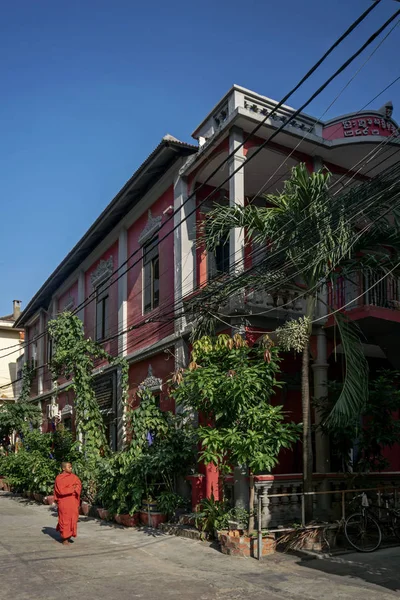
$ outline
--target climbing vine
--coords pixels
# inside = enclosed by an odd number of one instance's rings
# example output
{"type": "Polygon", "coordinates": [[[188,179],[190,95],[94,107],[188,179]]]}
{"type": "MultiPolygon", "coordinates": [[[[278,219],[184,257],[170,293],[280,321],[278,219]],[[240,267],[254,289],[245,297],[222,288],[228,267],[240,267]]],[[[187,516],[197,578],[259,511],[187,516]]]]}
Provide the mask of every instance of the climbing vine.
{"type": "Polygon", "coordinates": [[[35,369],[29,361],[24,363],[22,370],[22,380],[21,391],[18,400],[19,403],[24,403],[28,401],[30,396],[30,392],[33,380],[35,376],[35,369]]]}
{"type": "Polygon", "coordinates": [[[119,367],[121,393],[123,402],[127,404],[128,376],[128,365],[124,358],[112,356],[90,338],[85,338],[82,321],[70,312],[64,312],[55,319],[49,322],[48,329],[53,342],[54,351],[50,365],[53,380],[56,386],[58,380],[63,377],[71,381],[66,389],[74,391],[74,400],[76,419],[76,427],[78,435],[84,439],[84,451],[86,456],[103,456],[110,451],[107,443],[104,424],[93,386],[94,380],[93,371],[97,360],[106,360],[110,365],[119,367]]]}

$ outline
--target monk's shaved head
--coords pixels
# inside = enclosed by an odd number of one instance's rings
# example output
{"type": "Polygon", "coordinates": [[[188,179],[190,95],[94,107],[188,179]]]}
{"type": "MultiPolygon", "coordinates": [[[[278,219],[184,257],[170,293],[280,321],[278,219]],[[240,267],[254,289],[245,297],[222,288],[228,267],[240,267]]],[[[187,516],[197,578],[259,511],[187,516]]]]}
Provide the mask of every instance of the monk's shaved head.
{"type": "Polygon", "coordinates": [[[63,471],[71,473],[72,471],[72,463],[69,461],[63,461],[61,464],[62,469],[63,471]]]}

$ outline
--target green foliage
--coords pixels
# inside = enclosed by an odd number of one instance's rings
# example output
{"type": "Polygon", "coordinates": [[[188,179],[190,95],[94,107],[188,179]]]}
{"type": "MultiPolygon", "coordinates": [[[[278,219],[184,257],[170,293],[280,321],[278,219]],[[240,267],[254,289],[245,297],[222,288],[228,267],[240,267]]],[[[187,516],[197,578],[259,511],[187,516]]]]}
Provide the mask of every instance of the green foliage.
{"type": "Polygon", "coordinates": [[[49,322],[48,329],[53,341],[54,351],[51,362],[52,375],[55,382],[61,377],[72,380],[68,389],[74,390],[74,401],[77,431],[84,435],[86,454],[105,454],[108,448],[103,420],[93,387],[93,374],[94,362],[99,359],[107,359],[108,355],[101,347],[90,339],[85,339],[82,321],[77,317],[68,312],[64,312],[55,319],[49,322]]]}
{"type": "Polygon", "coordinates": [[[238,508],[231,508],[226,501],[216,501],[212,495],[211,498],[202,500],[201,506],[199,511],[195,513],[195,519],[196,527],[201,531],[213,536],[216,530],[227,529],[231,521],[241,527],[239,528],[247,529],[250,515],[247,510],[238,508]]]}
{"type": "Polygon", "coordinates": [[[136,409],[128,408],[127,421],[129,440],[124,450],[101,460],[96,468],[96,479],[98,483],[96,490],[92,490],[91,501],[97,501],[113,513],[134,513],[139,509],[143,498],[154,495],[164,508],[175,510],[179,497],[173,492],[176,476],[187,471],[194,462],[195,441],[192,427],[184,421],[182,416],[164,412],[156,405],[156,400],[149,390],[145,388],[138,391],[140,403],[136,409]]]}
{"type": "Polygon", "coordinates": [[[95,394],[93,385],[94,379],[93,371],[96,361],[103,360],[119,368],[121,387],[123,396],[122,401],[127,403],[128,373],[128,365],[124,359],[113,357],[104,350],[100,345],[89,338],[85,338],[82,321],[70,312],[64,312],[55,319],[49,322],[48,329],[53,341],[54,352],[51,361],[51,367],[53,378],[56,384],[60,376],[72,380],[68,389],[74,390],[74,401],[77,432],[82,434],[84,438],[84,450],[90,461],[97,455],[104,455],[110,451],[106,440],[104,423],[95,394]]]}
{"type": "Polygon", "coordinates": [[[184,498],[178,494],[174,492],[169,491],[165,491],[160,493],[157,497],[157,505],[158,511],[169,516],[171,516],[175,513],[178,508],[183,508],[186,504],[184,498]]]}
{"type": "Polygon", "coordinates": [[[296,320],[292,319],[288,320],[284,325],[276,329],[279,345],[282,350],[287,352],[291,350],[301,353],[309,339],[311,328],[311,319],[306,316],[296,320]]]}
{"type": "Polygon", "coordinates": [[[8,482],[18,491],[29,491],[44,494],[52,494],[54,481],[60,470],[60,463],[65,460],[74,461],[77,457],[71,434],[60,428],[57,432],[43,434],[36,430],[28,431],[23,435],[21,448],[16,452],[0,458],[0,473],[6,477],[8,482]]]}
{"type": "Polygon", "coordinates": [[[366,360],[360,340],[360,331],[358,327],[355,323],[339,313],[336,313],[336,323],[338,327],[342,344],[346,358],[346,364],[344,380],[340,394],[327,417],[327,422],[333,426],[345,426],[359,417],[368,402],[368,364],[366,360]]]}
{"type": "Polygon", "coordinates": [[[274,407],[268,403],[278,384],[276,376],[279,370],[277,350],[266,336],[261,346],[250,348],[239,334],[232,338],[223,334],[214,339],[207,337],[202,338],[193,344],[192,361],[186,370],[175,375],[173,382],[177,385],[172,393],[176,401],[188,411],[195,409],[208,418],[209,424],[200,426],[197,431],[201,446],[200,459],[206,463],[214,463],[221,471],[230,464],[247,464],[252,471],[270,470],[276,465],[279,452],[282,448],[289,448],[298,437],[299,429],[297,425],[285,422],[285,416],[280,406],[274,407]]]}
{"type": "MultiPolygon", "coordinates": [[[[400,371],[381,370],[375,379],[369,381],[369,390],[368,401],[362,409],[360,416],[342,424],[333,422],[328,419],[323,427],[323,432],[330,437],[333,451],[340,460],[344,471],[352,465],[353,471],[359,472],[380,471],[387,467],[389,463],[383,455],[384,448],[391,448],[400,441],[400,422],[396,415],[400,408],[400,371]],[[350,465],[350,451],[356,446],[356,454],[354,464],[350,465]]],[[[331,383],[329,387],[329,397],[328,402],[322,401],[316,405],[323,418],[330,414],[331,406],[336,404],[341,391],[341,384],[331,383]]]]}
{"type": "Polygon", "coordinates": [[[41,423],[42,415],[40,408],[36,405],[23,401],[22,402],[10,403],[3,403],[0,407],[0,441],[5,437],[10,435],[15,431],[19,433],[27,431],[30,425],[36,428],[41,423]]]}
{"type": "MultiPolygon", "coordinates": [[[[280,282],[299,292],[309,301],[325,286],[331,283],[334,288],[340,276],[354,280],[354,276],[363,273],[384,275],[399,272],[400,234],[397,197],[400,186],[397,166],[387,170],[374,179],[340,194],[329,194],[330,174],[325,171],[309,174],[305,163],[295,166],[281,193],[265,197],[266,205],[261,207],[250,204],[243,206],[217,206],[207,215],[201,242],[205,243],[206,249],[212,251],[233,228],[240,228],[250,240],[269,247],[265,258],[252,268],[209,285],[191,301],[191,309],[197,320],[197,334],[212,324],[220,306],[234,294],[245,289],[271,291],[279,289],[280,282]],[[360,228],[363,221],[369,226],[360,228]]],[[[346,379],[338,405],[331,415],[332,422],[351,420],[360,410],[367,400],[366,377],[367,363],[356,344],[353,333],[341,323],[339,312],[334,317],[339,327],[345,352],[345,365],[346,379]]],[[[306,313],[313,320],[315,315],[313,309],[306,313]]]]}

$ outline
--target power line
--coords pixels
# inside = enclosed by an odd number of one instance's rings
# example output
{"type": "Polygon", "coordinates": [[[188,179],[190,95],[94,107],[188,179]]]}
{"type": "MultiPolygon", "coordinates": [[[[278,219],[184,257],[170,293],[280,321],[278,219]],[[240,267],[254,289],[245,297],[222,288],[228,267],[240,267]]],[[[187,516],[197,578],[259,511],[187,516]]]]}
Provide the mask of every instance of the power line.
{"type": "MultiPolygon", "coordinates": [[[[374,4],[361,15],[330,48],[297,84],[248,135],[245,139],[210,175],[199,187],[196,191],[189,195],[181,206],[173,212],[162,225],[160,229],[163,227],[180,211],[184,204],[188,202],[218,171],[254,134],[266,121],[269,117],[281,107],[286,101],[311,75],[329,55],[358,25],[377,5],[382,0],[377,0],[374,4]]],[[[290,117],[288,123],[296,117],[310,102],[326,88],[329,83],[343,71],[367,46],[373,42],[376,38],[400,13],[400,11],[398,11],[389,19],[364,43],[362,47],[347,60],[312,96],[307,102],[290,117]]],[[[246,162],[246,164],[258,154],[267,144],[272,139],[281,131],[284,129],[287,123],[283,123],[256,151],[246,162]]],[[[233,172],[200,203],[203,204],[218,191],[224,186],[227,181],[241,169],[243,165],[241,165],[233,172]]],[[[198,209],[198,207],[196,207],[170,231],[160,239],[157,240],[157,246],[198,209]]],[[[95,299],[92,292],[72,313],[75,314],[84,308],[95,299]]],[[[107,286],[102,288],[103,290],[107,289],[115,283],[141,260],[141,258],[131,265],[119,276],[107,286]]],[[[142,250],[138,249],[125,261],[108,277],[106,281],[110,280],[122,267],[126,265],[133,256],[142,250]]],[[[46,330],[34,339],[36,341],[46,334],[46,330]]]]}
{"type": "MultiPolygon", "coordinates": [[[[368,15],[382,0],[377,0],[355,21],[348,28],[335,42],[296,85],[272,110],[248,135],[241,144],[236,147],[205,180],[196,191],[189,195],[180,207],[173,212],[162,225],[160,229],[166,225],[182,208],[202,187],[204,187],[223,165],[227,163],[262,126],[287,100],[317,69],[326,59],[340,44],[368,15]]],[[[394,17],[386,22],[383,27],[378,30],[354,57],[348,63],[352,62],[363,50],[368,45],[384,30],[394,17]]],[[[298,111],[293,114],[289,121],[295,118],[304,107],[308,105],[339,73],[338,71],[329,81],[313,98],[298,111]]],[[[139,248],[109,276],[106,281],[110,280],[121,268],[127,264],[132,257],[140,251],[139,248]]],[[[214,195],[239,169],[236,169],[226,180],[204,199],[202,203],[214,195]]],[[[74,314],[92,302],[94,298],[89,299],[92,294],[75,309],[74,314]]],[[[187,215],[185,219],[181,220],[168,234],[169,235],[174,232],[177,227],[191,216],[197,208],[187,215]]],[[[283,125],[270,137],[268,141],[277,135],[284,127],[283,125]]],[[[165,236],[156,242],[158,244],[168,236],[165,236]]],[[[133,263],[123,275],[137,263],[133,263]]],[[[111,283],[114,283],[119,280],[119,277],[111,283]]],[[[342,70],[348,66],[347,63],[342,70]]]]}

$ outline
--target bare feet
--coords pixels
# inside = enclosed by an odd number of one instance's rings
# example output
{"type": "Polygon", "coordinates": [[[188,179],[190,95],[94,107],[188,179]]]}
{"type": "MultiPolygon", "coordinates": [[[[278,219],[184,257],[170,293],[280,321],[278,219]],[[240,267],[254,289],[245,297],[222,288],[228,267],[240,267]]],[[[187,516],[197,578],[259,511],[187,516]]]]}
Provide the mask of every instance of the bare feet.
{"type": "Polygon", "coordinates": [[[66,539],[62,541],[62,545],[67,546],[69,546],[69,543],[68,539],[66,539]]]}

